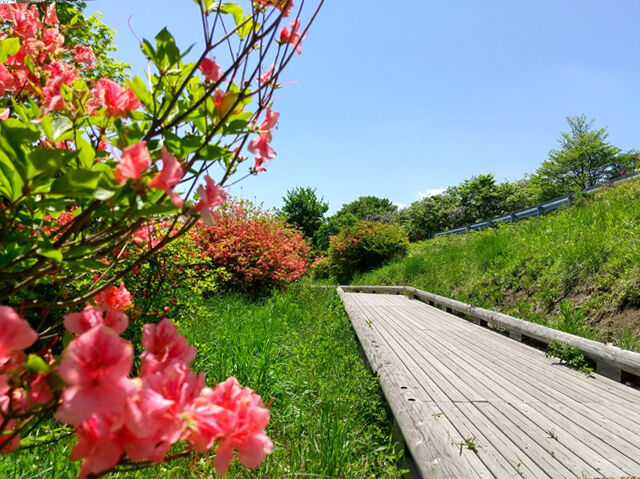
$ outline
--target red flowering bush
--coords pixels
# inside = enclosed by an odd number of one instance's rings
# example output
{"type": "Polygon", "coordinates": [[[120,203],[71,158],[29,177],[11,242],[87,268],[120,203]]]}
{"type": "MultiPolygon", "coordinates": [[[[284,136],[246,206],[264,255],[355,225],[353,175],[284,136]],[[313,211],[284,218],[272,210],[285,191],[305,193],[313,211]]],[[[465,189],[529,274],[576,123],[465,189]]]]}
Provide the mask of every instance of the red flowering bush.
{"type": "Polygon", "coordinates": [[[247,201],[228,204],[213,213],[213,224],[209,226],[201,225],[192,230],[191,234],[199,248],[199,253],[202,258],[209,258],[214,265],[224,268],[228,276],[224,282],[228,285],[241,288],[246,291],[260,293],[291,282],[305,274],[308,268],[308,256],[310,248],[300,232],[269,213],[261,210],[247,201]]]}
{"type": "Polygon", "coordinates": [[[409,244],[407,232],[402,226],[369,221],[362,221],[344,229],[330,240],[329,255],[332,270],[339,282],[348,282],[355,273],[367,271],[375,268],[392,259],[403,256],[407,253],[409,244]]]}

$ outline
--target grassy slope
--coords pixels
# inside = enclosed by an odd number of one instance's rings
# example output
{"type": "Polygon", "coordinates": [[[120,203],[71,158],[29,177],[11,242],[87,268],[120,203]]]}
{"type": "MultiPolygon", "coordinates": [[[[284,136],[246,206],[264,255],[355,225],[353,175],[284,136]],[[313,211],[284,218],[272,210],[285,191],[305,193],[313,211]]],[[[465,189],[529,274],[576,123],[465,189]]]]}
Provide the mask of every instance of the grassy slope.
{"type": "Polygon", "coordinates": [[[414,244],[407,257],[354,279],[353,284],[387,284],[408,285],[479,305],[507,312],[515,316],[595,339],[615,342],[625,348],[640,350],[640,191],[640,181],[633,180],[589,197],[570,208],[536,219],[527,220],[495,229],[430,240],[414,244]]]}
{"type": "MultiPolygon", "coordinates": [[[[209,380],[219,381],[233,374],[245,385],[252,387],[265,398],[273,397],[272,420],[268,432],[274,441],[275,451],[257,471],[251,471],[233,465],[227,478],[272,478],[295,477],[338,478],[400,478],[401,472],[391,439],[391,430],[379,386],[359,357],[356,341],[348,320],[333,289],[312,289],[302,284],[293,286],[283,293],[277,293],[263,303],[255,303],[234,295],[213,298],[207,301],[191,298],[191,310],[184,315],[178,327],[199,350],[195,365],[196,369],[205,371],[209,380]]],[[[65,458],[69,452],[69,443],[47,450],[33,450],[0,458],[0,477],[76,477],[65,458]]],[[[203,458],[195,464],[177,463],[142,474],[119,474],[114,477],[161,477],[165,478],[214,477],[211,465],[203,458]]]]}

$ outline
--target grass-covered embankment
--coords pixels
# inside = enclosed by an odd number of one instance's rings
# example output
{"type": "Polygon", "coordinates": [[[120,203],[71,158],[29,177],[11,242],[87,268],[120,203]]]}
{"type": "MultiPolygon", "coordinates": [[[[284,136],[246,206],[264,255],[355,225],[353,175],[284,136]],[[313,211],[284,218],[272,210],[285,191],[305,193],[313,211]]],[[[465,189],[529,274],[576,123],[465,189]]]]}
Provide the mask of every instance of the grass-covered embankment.
{"type": "MultiPolygon", "coordinates": [[[[220,381],[231,375],[257,391],[267,401],[272,397],[272,423],[267,430],[276,448],[260,468],[254,471],[233,465],[226,478],[273,478],[296,477],[335,478],[399,478],[402,472],[391,439],[391,428],[379,386],[360,358],[354,334],[334,289],[311,288],[306,284],[298,284],[259,303],[234,295],[217,296],[206,300],[191,296],[192,292],[183,291],[190,308],[181,314],[179,329],[198,350],[195,368],[205,372],[209,381],[220,381]]],[[[50,448],[26,450],[0,458],[0,477],[41,478],[74,478],[78,468],[67,460],[71,443],[63,441],[50,448]]],[[[181,461],[142,473],[121,473],[109,477],[157,477],[181,479],[215,476],[211,462],[204,457],[194,463],[181,461]]]]}
{"type": "Polygon", "coordinates": [[[438,238],[413,244],[407,257],[355,278],[351,283],[366,284],[408,285],[474,304],[506,312],[515,316],[576,334],[604,341],[612,341],[624,348],[640,350],[640,181],[633,180],[587,197],[571,207],[542,217],[502,226],[496,229],[438,238]]]}

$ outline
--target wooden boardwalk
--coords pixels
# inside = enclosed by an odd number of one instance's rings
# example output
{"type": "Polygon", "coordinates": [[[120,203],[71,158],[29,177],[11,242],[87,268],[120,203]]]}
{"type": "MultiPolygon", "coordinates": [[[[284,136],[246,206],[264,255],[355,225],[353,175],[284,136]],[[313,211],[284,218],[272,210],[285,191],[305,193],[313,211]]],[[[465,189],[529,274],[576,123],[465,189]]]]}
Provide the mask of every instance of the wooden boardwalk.
{"type": "Polygon", "coordinates": [[[543,352],[414,299],[399,295],[352,293],[341,293],[342,299],[371,367],[377,375],[408,449],[424,479],[441,478],[469,479],[482,478],[625,478],[640,475],[640,391],[598,375],[586,375],[559,364],[558,360],[546,357],[543,352]]]}

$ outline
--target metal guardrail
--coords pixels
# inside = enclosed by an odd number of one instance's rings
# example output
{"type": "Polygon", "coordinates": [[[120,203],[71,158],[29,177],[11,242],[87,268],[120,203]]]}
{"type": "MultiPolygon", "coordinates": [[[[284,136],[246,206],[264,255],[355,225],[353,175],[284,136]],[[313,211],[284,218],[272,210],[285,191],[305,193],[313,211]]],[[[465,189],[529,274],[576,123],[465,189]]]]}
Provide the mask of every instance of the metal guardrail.
{"type": "MultiPolygon", "coordinates": [[[[519,220],[535,216],[539,217],[543,214],[553,211],[572,204],[573,195],[566,196],[557,198],[511,213],[463,226],[435,233],[433,237],[464,233],[470,231],[481,230],[495,226],[501,223],[511,222],[512,223],[519,220]]],[[[624,176],[602,185],[586,189],[585,192],[590,193],[597,191],[607,186],[620,183],[640,176],[640,172],[636,172],[624,176]]]]}

